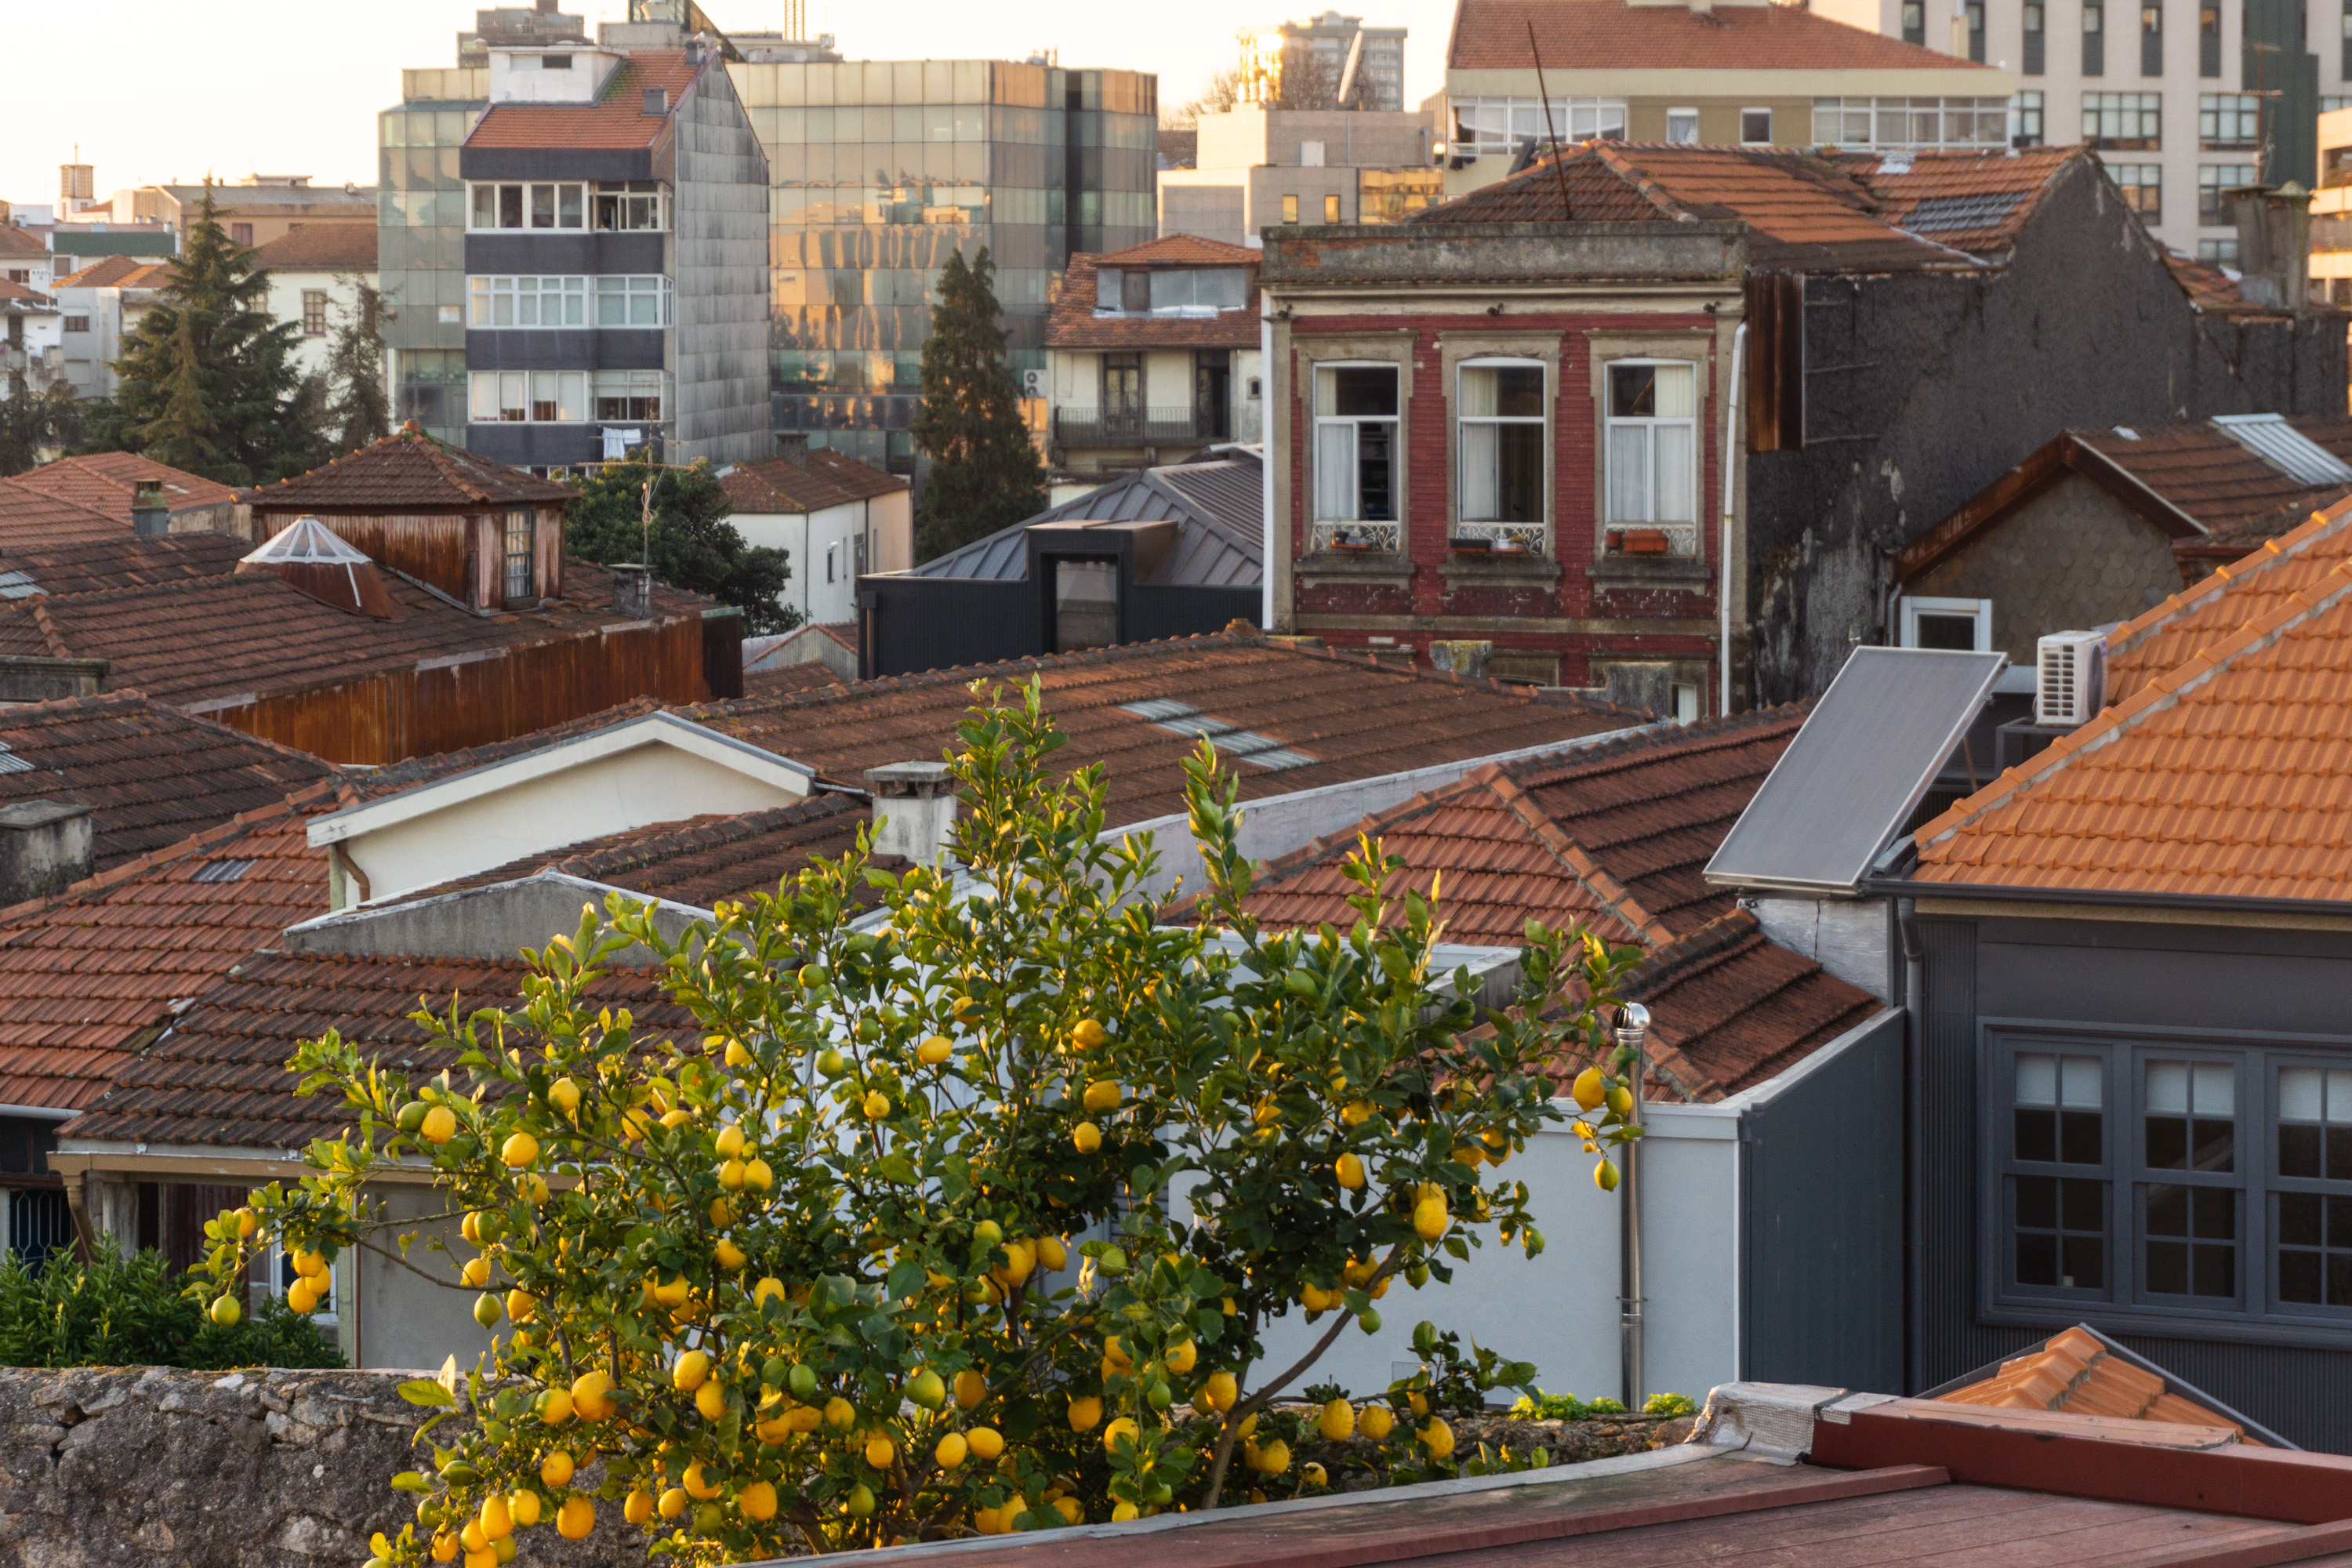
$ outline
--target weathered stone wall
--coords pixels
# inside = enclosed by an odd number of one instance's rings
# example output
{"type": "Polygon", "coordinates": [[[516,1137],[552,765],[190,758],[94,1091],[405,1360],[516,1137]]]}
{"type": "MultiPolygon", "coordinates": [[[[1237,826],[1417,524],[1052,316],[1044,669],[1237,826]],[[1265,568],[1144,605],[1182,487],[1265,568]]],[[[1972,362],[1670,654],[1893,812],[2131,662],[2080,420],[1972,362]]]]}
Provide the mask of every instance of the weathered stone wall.
{"type": "MultiPolygon", "coordinates": [[[[429,1414],[399,1399],[400,1373],[293,1371],[202,1373],[163,1368],[41,1370],[0,1367],[0,1566],[31,1568],[252,1568],[365,1562],[370,1533],[412,1521],[414,1499],[389,1489],[392,1475],[429,1464],[430,1453],[411,1448],[413,1435],[429,1414]]],[[[587,1542],[564,1542],[548,1524],[522,1532],[518,1563],[577,1568],[645,1563],[645,1542],[604,1503],[597,1531],[587,1542]]],[[[434,1432],[446,1443],[452,1423],[434,1432]]]]}

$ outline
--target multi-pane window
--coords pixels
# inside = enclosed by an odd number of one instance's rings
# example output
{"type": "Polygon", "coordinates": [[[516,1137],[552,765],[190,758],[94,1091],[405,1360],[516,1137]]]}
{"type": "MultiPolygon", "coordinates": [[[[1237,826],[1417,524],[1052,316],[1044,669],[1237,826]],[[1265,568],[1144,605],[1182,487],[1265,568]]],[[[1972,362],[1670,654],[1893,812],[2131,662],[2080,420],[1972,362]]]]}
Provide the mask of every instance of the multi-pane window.
{"type": "Polygon", "coordinates": [[[2028,76],[2044,75],[2046,27],[2046,0],[2026,0],[2021,8],[2022,36],[2021,73],[2028,76]]]}
{"type": "Polygon", "coordinates": [[[240,246],[252,246],[254,239],[254,227],[250,222],[233,222],[229,226],[232,242],[240,246]]]}
{"type": "Polygon", "coordinates": [[[666,228],[666,197],[658,181],[623,182],[521,182],[474,183],[469,188],[468,227],[478,231],[506,229],[617,230],[661,230],[666,228]]]}
{"type": "Polygon", "coordinates": [[[2156,151],[2161,147],[2161,95],[2158,93],[2094,92],[2083,94],[2083,137],[2094,148],[2111,150],[2156,151]]]}
{"type": "Polygon", "coordinates": [[[1990,1065],[2007,1102],[1997,1110],[1990,1212],[1999,1227],[1998,1274],[1991,1294],[2011,1304],[2097,1301],[2109,1312],[2186,1321],[2300,1322],[2352,1318],[2352,1058],[2298,1047],[2092,1039],[1996,1045],[1990,1065]]]}
{"type": "Polygon", "coordinates": [[[2238,240],[2233,237],[2219,238],[2200,238],[2198,242],[2197,255],[2200,261],[2221,266],[2234,267],[2238,264],[2240,253],[2238,240]]]}
{"type": "Polygon", "coordinates": [[[2198,222],[2202,226],[2224,226],[2233,224],[2227,199],[2229,192],[2255,184],[2255,167],[2252,164],[2202,164],[2199,170],[2199,201],[2198,222]]]}
{"type": "Polygon", "coordinates": [[[647,327],[669,325],[670,314],[670,280],[660,275],[602,275],[595,279],[596,309],[595,324],[600,327],[647,327]]]}
{"type": "Polygon", "coordinates": [[[1396,365],[1320,364],[1315,367],[1315,517],[1325,541],[1344,546],[1398,549],[1402,542],[1398,518],[1395,460],[1400,373],[1396,365]]]}
{"type": "Polygon", "coordinates": [[[2008,101],[1999,98],[1818,98],[1813,100],[1811,140],[1817,144],[1844,147],[2000,148],[2008,142],[2008,101]]]}
{"type": "Polygon", "coordinates": [[[535,598],[534,539],[531,512],[527,509],[516,509],[507,511],[504,521],[505,597],[509,603],[535,598]]]}
{"type": "Polygon", "coordinates": [[[1469,538],[1517,539],[1536,548],[1541,546],[1546,512],[1544,498],[1546,411],[1545,366],[1534,362],[1470,362],[1458,368],[1457,439],[1459,533],[1469,538]]]}
{"type": "Polygon", "coordinates": [[[325,336],[328,331],[328,291],[321,289],[303,289],[300,294],[301,314],[301,331],[305,336],[325,336]]]}
{"type": "Polygon", "coordinates": [[[2259,147],[2261,140],[2260,98],[2253,94],[2200,94],[2199,130],[2200,147],[2206,151],[2252,151],[2259,147]]]}
{"type": "Polygon", "coordinates": [[[1969,58],[1974,62],[1982,63],[1985,58],[1986,28],[1985,8],[1982,0],[1967,0],[1964,9],[1968,36],[1969,58]]]}
{"type": "Polygon", "coordinates": [[[1670,108],[1667,114],[1667,142],[1675,144],[1697,144],[1700,140],[1700,114],[1696,108],[1670,108]]]}
{"type": "Polygon", "coordinates": [[[2041,90],[2020,91],[2017,96],[2016,144],[2021,146],[2041,146],[2044,140],[2044,95],[2041,90]]]}
{"type": "Polygon", "coordinates": [[[2123,195],[2126,203],[2145,223],[2152,226],[2161,221],[2161,165],[2151,163],[2109,163],[2105,166],[2123,195]]]}
{"type": "Polygon", "coordinates": [[[587,373],[540,371],[475,371],[467,375],[472,422],[581,423],[588,419],[585,392],[587,373]]]}
{"type": "Polygon", "coordinates": [[[657,370],[602,370],[593,373],[591,390],[593,419],[600,421],[661,422],[667,388],[667,374],[657,370]]]}
{"type": "Polygon", "coordinates": [[[1556,136],[1562,142],[1595,138],[1621,141],[1625,136],[1626,103],[1624,100],[1575,99],[1550,100],[1548,125],[1545,101],[1538,99],[1461,99],[1454,101],[1454,148],[1464,154],[1512,154],[1528,139],[1546,143],[1556,136]]]}
{"type": "Polygon", "coordinates": [[[90,330],[90,318],[87,315],[68,315],[63,318],[62,331],[68,333],[88,333],[90,330]]]}
{"type": "Polygon", "coordinates": [[[538,328],[575,327],[587,325],[588,279],[581,276],[475,276],[468,278],[469,301],[468,325],[477,328],[538,328]]]}
{"type": "Polygon", "coordinates": [[[1607,521],[1612,524],[1693,523],[1696,516],[1696,367],[1690,363],[1619,360],[1606,366],[1606,473],[1607,521]]]}

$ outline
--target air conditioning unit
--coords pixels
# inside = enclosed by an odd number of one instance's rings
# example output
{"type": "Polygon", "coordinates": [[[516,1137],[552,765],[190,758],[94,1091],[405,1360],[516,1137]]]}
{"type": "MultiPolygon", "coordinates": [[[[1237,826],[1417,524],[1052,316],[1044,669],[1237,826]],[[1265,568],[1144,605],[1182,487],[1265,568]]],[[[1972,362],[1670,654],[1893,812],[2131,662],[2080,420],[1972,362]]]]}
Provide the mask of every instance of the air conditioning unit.
{"type": "Polygon", "coordinates": [[[1023,395],[1027,398],[1041,399],[1048,395],[1048,372],[1043,369],[1027,369],[1023,372],[1023,395]]]}
{"type": "Polygon", "coordinates": [[[2100,632],[2069,631],[2044,636],[2038,640],[2035,723],[2046,726],[2073,727],[2088,722],[2104,706],[2105,672],[2105,636],[2100,632]]]}

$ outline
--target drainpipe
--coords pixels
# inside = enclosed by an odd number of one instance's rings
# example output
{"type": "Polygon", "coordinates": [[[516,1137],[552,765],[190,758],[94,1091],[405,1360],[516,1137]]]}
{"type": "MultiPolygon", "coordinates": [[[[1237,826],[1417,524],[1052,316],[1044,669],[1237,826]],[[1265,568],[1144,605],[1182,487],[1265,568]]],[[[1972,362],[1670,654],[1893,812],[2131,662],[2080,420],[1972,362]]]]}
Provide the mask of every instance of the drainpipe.
{"type": "Polygon", "coordinates": [[[1924,1051],[1927,1022],[1924,951],[1916,925],[1916,899],[1897,900],[1896,910],[1904,959],[1904,1004],[1906,1016],[1906,1393],[1925,1387],[1923,1319],[1925,1294],[1923,1218],[1924,1051]]]}
{"type": "Polygon", "coordinates": [[[1275,464],[1277,459],[1271,439],[1274,422],[1275,391],[1273,334],[1270,301],[1261,293],[1260,445],[1262,477],[1263,539],[1261,631],[1275,631],[1275,587],[1276,525],[1275,515],[1275,464]]]}
{"type": "Polygon", "coordinates": [[[1722,495],[1719,552],[1720,575],[1719,598],[1720,626],[1718,650],[1719,681],[1718,717],[1730,714],[1732,697],[1730,663],[1731,648],[1732,557],[1731,545],[1734,519],[1734,459],[1744,366],[1744,351],[1749,324],[1743,319],[1735,332],[1722,459],[1722,495]]]}
{"type": "MultiPolygon", "coordinates": [[[[1640,1139],[1622,1146],[1621,1247],[1621,1359],[1623,1403],[1628,1412],[1640,1412],[1644,1385],[1643,1302],[1640,1165],[1640,1139]]],[[[1633,1053],[1628,1071],[1633,1102],[1629,1119],[1635,1127],[1641,1125],[1643,1063],[1643,1049],[1651,1019],[1646,1006],[1631,1003],[1622,1005],[1616,1035],[1617,1046],[1633,1053]]]]}

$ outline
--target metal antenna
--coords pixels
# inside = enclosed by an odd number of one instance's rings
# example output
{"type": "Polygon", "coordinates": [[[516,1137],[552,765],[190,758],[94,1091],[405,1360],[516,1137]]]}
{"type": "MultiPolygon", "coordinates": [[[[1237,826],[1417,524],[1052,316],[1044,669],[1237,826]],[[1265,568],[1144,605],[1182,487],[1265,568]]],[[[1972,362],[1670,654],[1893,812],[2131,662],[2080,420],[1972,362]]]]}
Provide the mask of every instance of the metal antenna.
{"type": "Polygon", "coordinates": [[[1539,97],[1542,100],[1546,128],[1555,154],[1554,164],[1556,180],[1562,206],[1562,220],[1573,219],[1565,176],[1560,145],[1557,133],[1535,32],[1531,19],[1527,22],[1528,35],[1538,77],[1539,97]]]}

